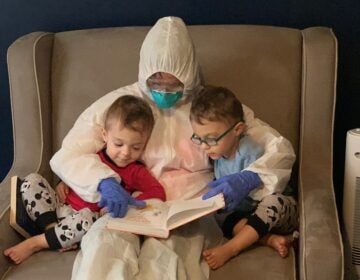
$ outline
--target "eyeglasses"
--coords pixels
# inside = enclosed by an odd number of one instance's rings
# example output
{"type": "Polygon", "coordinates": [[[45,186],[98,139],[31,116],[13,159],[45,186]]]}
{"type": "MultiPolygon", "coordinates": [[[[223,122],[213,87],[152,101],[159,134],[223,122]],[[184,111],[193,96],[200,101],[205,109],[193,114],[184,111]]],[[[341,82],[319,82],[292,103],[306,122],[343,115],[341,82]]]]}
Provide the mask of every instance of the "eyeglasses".
{"type": "Polygon", "coordinates": [[[198,136],[194,134],[190,138],[193,143],[199,145],[200,145],[203,143],[204,143],[209,146],[216,146],[220,140],[228,134],[238,123],[236,123],[233,125],[223,133],[219,136],[216,138],[206,137],[203,139],[198,136]]]}
{"type": "Polygon", "coordinates": [[[149,88],[157,90],[168,91],[174,92],[178,91],[182,91],[184,88],[183,84],[179,81],[169,82],[165,82],[160,79],[153,78],[149,78],[148,80],[147,78],[147,84],[149,88]]]}

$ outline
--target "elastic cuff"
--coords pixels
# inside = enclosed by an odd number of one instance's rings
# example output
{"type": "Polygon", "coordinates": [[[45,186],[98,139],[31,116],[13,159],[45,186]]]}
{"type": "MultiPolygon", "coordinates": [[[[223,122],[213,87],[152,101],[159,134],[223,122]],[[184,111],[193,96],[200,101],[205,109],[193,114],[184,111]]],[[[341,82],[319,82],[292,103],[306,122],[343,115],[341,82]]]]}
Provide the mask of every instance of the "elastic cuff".
{"type": "Polygon", "coordinates": [[[58,221],[57,216],[55,211],[48,211],[50,212],[46,212],[40,215],[35,222],[38,227],[43,231],[45,231],[46,226],[47,226],[52,223],[58,223],[58,221]]]}
{"type": "Polygon", "coordinates": [[[247,224],[253,228],[255,229],[259,236],[259,239],[266,235],[267,234],[269,229],[269,225],[267,224],[262,220],[255,214],[254,214],[248,217],[248,219],[247,224]]]}
{"type": "Polygon", "coordinates": [[[49,248],[54,250],[59,249],[63,248],[62,247],[56,235],[55,231],[55,227],[52,227],[45,232],[45,237],[49,246],[49,248]]]}

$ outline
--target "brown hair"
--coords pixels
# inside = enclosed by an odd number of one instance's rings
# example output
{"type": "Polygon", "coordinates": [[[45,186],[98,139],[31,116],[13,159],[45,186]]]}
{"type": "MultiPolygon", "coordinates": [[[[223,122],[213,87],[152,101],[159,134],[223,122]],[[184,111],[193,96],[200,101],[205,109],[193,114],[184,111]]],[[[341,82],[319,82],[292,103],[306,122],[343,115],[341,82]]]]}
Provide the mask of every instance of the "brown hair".
{"type": "Polygon", "coordinates": [[[111,125],[113,120],[120,121],[123,126],[134,131],[150,135],[154,126],[155,120],[151,109],[149,105],[146,101],[141,98],[135,96],[129,95],[124,95],[115,100],[110,107],[107,112],[105,116],[105,129],[108,130],[111,125]]]}
{"type": "Polygon", "coordinates": [[[225,87],[205,86],[199,93],[195,95],[193,99],[192,104],[190,111],[190,120],[198,123],[203,124],[202,120],[215,121],[224,121],[230,124],[237,122],[244,122],[244,115],[241,102],[237,98],[234,93],[225,87]]]}

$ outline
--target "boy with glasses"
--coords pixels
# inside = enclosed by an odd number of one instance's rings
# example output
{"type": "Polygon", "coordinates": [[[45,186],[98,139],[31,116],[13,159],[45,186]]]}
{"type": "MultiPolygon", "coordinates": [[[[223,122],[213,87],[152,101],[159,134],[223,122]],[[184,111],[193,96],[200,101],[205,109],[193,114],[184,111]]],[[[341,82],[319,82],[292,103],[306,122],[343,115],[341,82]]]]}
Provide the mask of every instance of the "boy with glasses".
{"type": "Polygon", "coordinates": [[[209,183],[210,191],[202,198],[206,199],[220,191],[226,194],[229,188],[229,182],[236,181],[237,199],[233,199],[227,194],[226,210],[235,208],[235,211],[226,218],[223,227],[224,236],[232,239],[220,246],[205,250],[203,255],[211,269],[217,269],[246,248],[258,241],[275,249],[282,257],[286,257],[291,243],[291,237],[277,234],[287,234],[293,232],[297,227],[297,206],[295,201],[292,197],[276,193],[265,196],[258,200],[252,198],[260,188],[265,188],[258,174],[245,169],[263,155],[264,151],[261,146],[252,140],[248,135],[244,134],[246,127],[243,114],[242,105],[232,92],[225,88],[207,86],[193,99],[190,111],[190,121],[194,132],[191,138],[192,142],[200,146],[214,163],[214,169],[216,181],[209,183]],[[248,181],[257,181],[256,188],[250,188],[248,181]],[[243,198],[239,202],[239,197],[243,198]]]}

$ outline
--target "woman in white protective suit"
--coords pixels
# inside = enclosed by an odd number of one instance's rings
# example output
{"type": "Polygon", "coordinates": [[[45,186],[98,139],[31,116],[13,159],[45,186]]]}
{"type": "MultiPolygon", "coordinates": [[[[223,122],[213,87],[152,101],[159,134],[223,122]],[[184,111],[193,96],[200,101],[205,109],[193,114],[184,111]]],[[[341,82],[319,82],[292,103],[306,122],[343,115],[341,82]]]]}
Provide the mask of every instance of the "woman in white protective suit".
{"type": "MultiPolygon", "coordinates": [[[[148,33],[141,47],[138,82],[111,92],[99,99],[83,112],[64,140],[61,149],[55,154],[50,163],[53,171],[68,185],[72,187],[85,201],[98,202],[102,195],[112,216],[124,216],[129,205],[142,205],[136,201],[131,200],[126,192],[112,192],[118,195],[109,195],[113,189],[121,189],[121,180],[115,172],[99,160],[96,154],[104,145],[101,134],[105,112],[115,99],[124,94],[140,96],[149,102],[155,117],[155,126],[142,159],[153,174],[164,186],[168,200],[190,198],[204,193],[208,182],[213,179],[212,167],[206,155],[190,139],[192,132],[189,120],[189,113],[192,95],[201,89],[199,70],[192,42],[185,25],[180,18],[168,17],[160,19],[148,33]]],[[[208,279],[209,268],[202,258],[202,252],[205,248],[214,246],[220,242],[222,234],[213,218],[209,217],[198,220],[173,231],[170,237],[164,240],[147,237],[141,243],[138,236],[127,233],[111,231],[105,228],[109,213],[96,222],[82,240],[82,249],[78,254],[73,267],[73,279],[208,279]]],[[[243,177],[240,181],[228,183],[225,189],[218,185],[215,192],[224,192],[227,210],[231,210],[244,196],[235,191],[235,185],[244,185],[246,197],[253,188],[261,188],[255,193],[266,195],[275,191],[282,192],[288,182],[295,157],[291,144],[273,129],[254,117],[253,112],[244,105],[245,119],[248,128],[247,133],[264,146],[265,154],[246,169],[257,174],[261,179],[262,185],[255,185],[251,178],[243,177]]]]}

